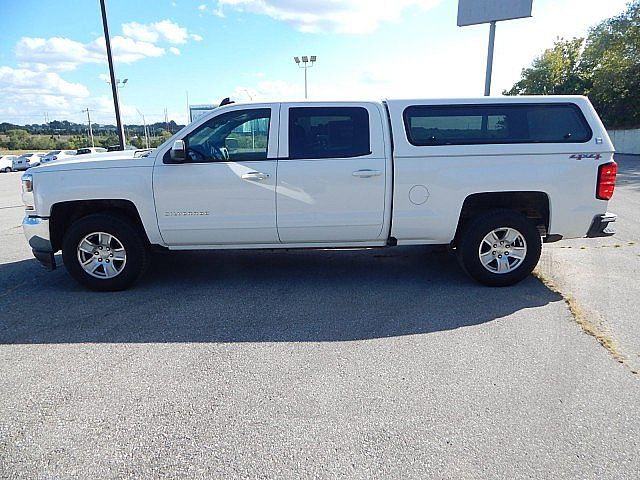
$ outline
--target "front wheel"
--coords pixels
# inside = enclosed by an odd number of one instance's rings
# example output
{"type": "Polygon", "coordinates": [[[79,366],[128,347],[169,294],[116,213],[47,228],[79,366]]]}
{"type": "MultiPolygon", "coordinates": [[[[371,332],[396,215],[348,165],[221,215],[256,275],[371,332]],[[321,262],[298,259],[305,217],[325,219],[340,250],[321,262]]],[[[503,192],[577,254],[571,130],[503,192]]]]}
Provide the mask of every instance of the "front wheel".
{"type": "Polygon", "coordinates": [[[138,280],[144,271],[147,263],[147,248],[141,233],[128,219],[117,215],[107,214],[94,214],[82,218],[73,223],[66,233],[63,242],[63,260],[67,269],[74,279],[87,288],[99,291],[117,291],[126,289],[138,280]]]}
{"type": "Polygon", "coordinates": [[[496,210],[482,215],[471,221],[463,231],[458,250],[458,258],[465,271],[473,278],[483,284],[490,286],[509,286],[520,282],[531,273],[539,261],[542,249],[542,242],[540,234],[536,226],[525,216],[516,212],[505,210],[496,210]]]}

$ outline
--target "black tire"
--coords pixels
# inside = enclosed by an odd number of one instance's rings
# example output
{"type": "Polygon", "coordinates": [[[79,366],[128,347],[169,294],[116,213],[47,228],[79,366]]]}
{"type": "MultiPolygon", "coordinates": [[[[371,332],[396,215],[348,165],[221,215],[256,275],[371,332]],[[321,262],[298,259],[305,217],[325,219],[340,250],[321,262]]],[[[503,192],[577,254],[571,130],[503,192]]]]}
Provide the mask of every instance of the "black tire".
{"type": "Polygon", "coordinates": [[[99,291],[118,291],[126,289],[135,283],[142,275],[146,269],[148,258],[148,252],[146,240],[140,230],[127,218],[114,214],[103,213],[105,214],[93,214],[82,218],[74,222],[66,232],[63,241],[62,255],[65,266],[72,277],[82,285],[92,290],[99,291]],[[126,261],[121,271],[115,276],[111,278],[97,278],[87,273],[81,265],[78,255],[78,246],[85,237],[94,232],[104,232],[117,238],[124,248],[126,253],[126,261]]]}
{"type": "MultiPolygon", "coordinates": [[[[538,228],[525,216],[516,212],[508,210],[494,210],[481,215],[470,221],[463,230],[458,247],[458,259],[461,265],[468,275],[477,281],[485,285],[495,287],[511,286],[521,281],[531,274],[539,261],[542,249],[542,240],[538,228]],[[484,238],[493,231],[504,227],[515,229],[521,234],[526,243],[526,253],[520,263],[511,271],[507,273],[495,273],[484,266],[480,259],[480,253],[484,238]]],[[[507,262],[515,261],[512,255],[510,259],[505,257],[507,262]]],[[[491,264],[492,269],[498,264],[491,264]]]]}
{"type": "Polygon", "coordinates": [[[2,170],[4,173],[8,173],[11,172],[11,168],[9,167],[7,167],[2,170]]]}

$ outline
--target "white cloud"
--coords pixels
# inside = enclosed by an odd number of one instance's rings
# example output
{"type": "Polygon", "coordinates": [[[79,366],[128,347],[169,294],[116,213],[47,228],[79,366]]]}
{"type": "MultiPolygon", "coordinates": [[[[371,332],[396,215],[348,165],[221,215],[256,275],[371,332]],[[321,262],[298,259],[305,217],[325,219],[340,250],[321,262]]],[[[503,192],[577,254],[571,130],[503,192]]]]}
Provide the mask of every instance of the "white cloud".
{"type": "MultiPolygon", "coordinates": [[[[15,49],[16,58],[20,67],[35,71],[63,71],[74,70],[80,65],[90,63],[106,63],[106,51],[104,37],[100,36],[91,42],[85,43],[62,37],[40,38],[24,37],[19,40],[15,49]]],[[[123,34],[112,37],[111,41],[114,60],[118,63],[130,64],[148,57],[159,57],[165,54],[165,49],[157,44],[163,41],[173,45],[184,44],[189,40],[196,41],[203,41],[202,36],[187,32],[189,31],[168,19],[150,24],[143,24],[136,22],[130,22],[122,25],[123,34]]],[[[175,50],[170,51],[177,55],[175,50]]]]}
{"type": "Polygon", "coordinates": [[[89,48],[89,44],[85,44],[66,38],[58,37],[46,38],[39,38],[23,37],[18,42],[16,46],[15,53],[18,62],[34,70],[44,70],[48,69],[61,71],[66,70],[72,70],[82,63],[98,63],[103,61],[103,55],[89,48]]]}
{"type": "MultiPolygon", "coordinates": [[[[92,42],[84,44],[67,38],[53,37],[48,39],[40,38],[23,37],[18,42],[16,49],[16,57],[21,67],[37,71],[61,71],[74,70],[81,64],[106,62],[106,50],[104,37],[99,37],[92,42]]],[[[164,55],[165,50],[152,43],[121,36],[114,36],[111,40],[113,54],[116,62],[129,64],[147,57],[158,57],[164,55]]]]}
{"type": "Polygon", "coordinates": [[[55,72],[36,72],[21,68],[14,69],[3,65],[0,69],[0,96],[3,100],[0,106],[0,117],[9,120],[15,119],[21,123],[40,122],[44,111],[51,110],[68,113],[74,110],[80,111],[80,104],[86,102],[90,94],[87,88],[82,84],[65,81],[55,72]],[[31,119],[31,115],[36,117],[31,119]]]}
{"type": "Polygon", "coordinates": [[[175,47],[170,47],[169,50],[172,54],[176,55],[180,55],[181,53],[180,49],[179,49],[175,47]]]}
{"type": "Polygon", "coordinates": [[[145,42],[155,43],[161,40],[165,40],[173,44],[179,44],[186,43],[189,36],[187,29],[170,20],[166,19],[161,21],[149,24],[143,24],[136,22],[130,22],[122,25],[123,35],[132,39],[145,42]]]}
{"type": "Polygon", "coordinates": [[[122,24],[122,31],[124,36],[137,40],[141,41],[154,43],[158,41],[159,37],[159,33],[150,25],[141,24],[137,22],[131,22],[122,24]]]}
{"type": "Polygon", "coordinates": [[[374,31],[383,22],[393,22],[398,21],[405,10],[412,8],[423,10],[428,10],[439,4],[441,0],[308,0],[303,2],[295,0],[218,0],[218,9],[220,13],[226,7],[257,14],[267,15],[277,20],[285,22],[304,32],[320,32],[324,31],[346,33],[365,33],[374,31]]]}
{"type": "Polygon", "coordinates": [[[203,12],[207,10],[207,6],[206,4],[202,4],[198,6],[198,10],[203,12]]]}

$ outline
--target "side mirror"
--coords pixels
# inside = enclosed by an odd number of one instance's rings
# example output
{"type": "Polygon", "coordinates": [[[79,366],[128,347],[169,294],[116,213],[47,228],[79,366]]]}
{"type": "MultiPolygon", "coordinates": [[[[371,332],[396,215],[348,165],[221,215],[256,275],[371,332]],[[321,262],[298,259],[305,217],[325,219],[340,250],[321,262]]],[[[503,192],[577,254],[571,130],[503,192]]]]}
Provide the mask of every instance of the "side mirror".
{"type": "Polygon", "coordinates": [[[184,140],[176,140],[174,143],[170,152],[171,160],[177,162],[181,162],[185,161],[186,157],[186,146],[184,140]]]}

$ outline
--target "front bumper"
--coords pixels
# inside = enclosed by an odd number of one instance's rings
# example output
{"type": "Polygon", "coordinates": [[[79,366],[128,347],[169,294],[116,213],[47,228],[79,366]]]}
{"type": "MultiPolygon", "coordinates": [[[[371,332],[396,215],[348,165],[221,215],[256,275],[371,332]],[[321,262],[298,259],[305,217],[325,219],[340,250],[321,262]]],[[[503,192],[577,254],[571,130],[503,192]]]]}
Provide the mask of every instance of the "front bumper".
{"type": "Polygon", "coordinates": [[[55,270],[56,266],[53,249],[50,238],[49,219],[45,218],[26,216],[22,222],[23,231],[36,259],[40,261],[48,270],[55,270]]]}
{"type": "Polygon", "coordinates": [[[593,220],[590,228],[587,234],[587,238],[609,237],[615,234],[615,230],[611,224],[617,221],[617,215],[608,212],[601,215],[597,215],[593,220]]]}

